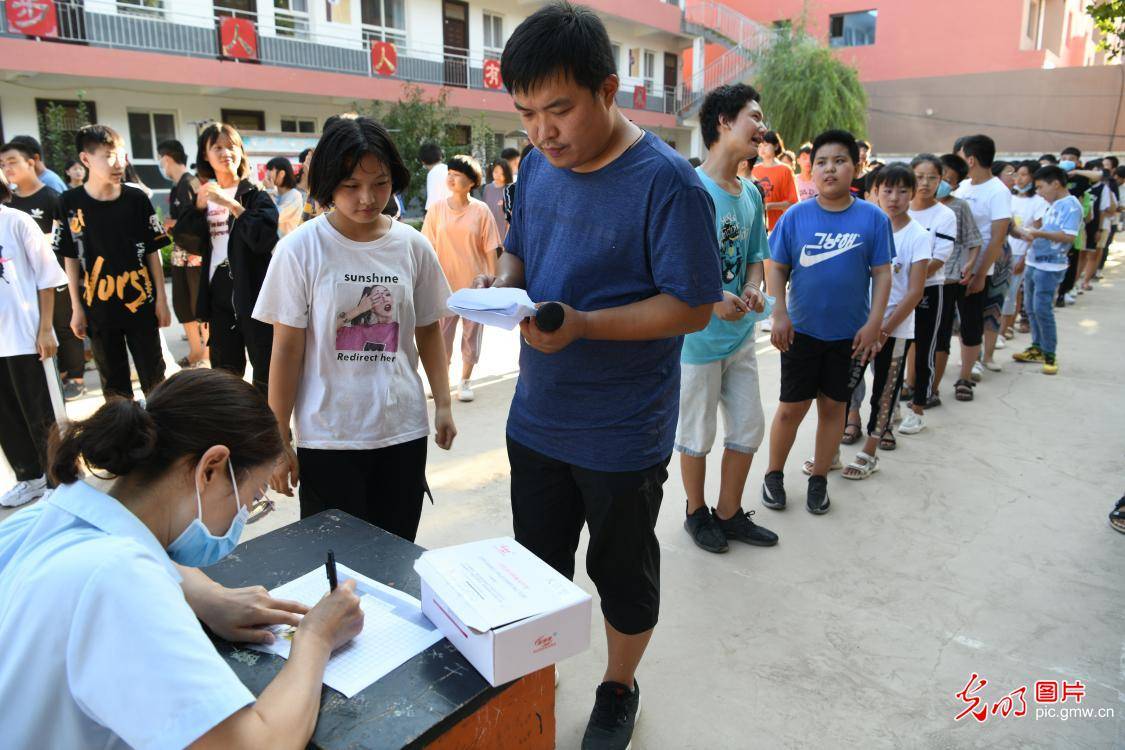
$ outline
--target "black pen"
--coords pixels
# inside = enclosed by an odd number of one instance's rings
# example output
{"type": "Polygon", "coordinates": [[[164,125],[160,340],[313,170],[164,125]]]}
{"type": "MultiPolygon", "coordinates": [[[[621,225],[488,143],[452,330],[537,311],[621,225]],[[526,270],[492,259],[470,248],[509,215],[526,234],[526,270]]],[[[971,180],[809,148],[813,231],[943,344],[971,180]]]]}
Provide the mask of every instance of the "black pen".
{"type": "Polygon", "coordinates": [[[337,587],[337,573],[335,560],[333,550],[329,550],[327,554],[326,571],[330,587],[330,591],[334,591],[337,587]]]}

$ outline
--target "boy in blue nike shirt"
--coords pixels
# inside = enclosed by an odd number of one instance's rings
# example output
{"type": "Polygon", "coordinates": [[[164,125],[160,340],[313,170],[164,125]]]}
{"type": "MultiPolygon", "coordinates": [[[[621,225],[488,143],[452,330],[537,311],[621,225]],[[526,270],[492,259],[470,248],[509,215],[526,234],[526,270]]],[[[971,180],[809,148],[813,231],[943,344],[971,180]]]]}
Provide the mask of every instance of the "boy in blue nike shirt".
{"type": "Polygon", "coordinates": [[[786,506],[783,470],[798,429],[815,398],[817,402],[818,424],[813,465],[808,483],[807,509],[817,515],[829,511],[826,477],[841,439],[851,393],[866,364],[880,349],[880,330],[891,287],[890,261],[893,254],[893,232],[887,216],[875,205],[852,197],[849,190],[860,154],[855,138],[847,131],[835,130],[822,133],[814,141],[812,154],[813,176],[819,193],[816,199],[800,203],[785,213],[769,239],[772,260],[767,275],[768,292],[777,298],[772,315],[771,343],[781,351],[781,399],[771,427],[769,466],[763,482],[762,497],[764,506],[780,510],[786,506]]]}

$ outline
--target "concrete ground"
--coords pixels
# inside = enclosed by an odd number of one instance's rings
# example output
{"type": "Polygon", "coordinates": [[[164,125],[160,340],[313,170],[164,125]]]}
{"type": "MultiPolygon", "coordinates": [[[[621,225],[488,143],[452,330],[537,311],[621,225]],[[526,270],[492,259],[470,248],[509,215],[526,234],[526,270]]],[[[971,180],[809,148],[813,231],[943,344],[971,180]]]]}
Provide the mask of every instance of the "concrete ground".
{"type": "MultiPolygon", "coordinates": [[[[822,518],[805,513],[800,461],[812,451],[813,418],[802,429],[787,470],[791,505],[784,513],[765,509],[758,500],[765,453],[752,468],[743,506],[782,537],[777,548],[736,547],[721,557],[696,549],[682,528],[683,493],[677,458],[672,460],[658,532],[663,552],[662,618],[639,674],[644,706],[634,748],[1125,748],[1125,583],[1120,575],[1125,539],[1108,528],[1106,515],[1125,487],[1121,345],[1125,338],[1125,266],[1119,253],[1108,265],[1106,278],[1074,307],[1059,311],[1061,374],[1051,379],[1009,357],[1029,342],[1023,334],[997,355],[1005,371],[987,374],[972,403],[956,403],[947,377],[944,405],[926,415],[930,427],[920,435],[900,437],[898,451],[882,454],[881,472],[860,484],[831,475],[832,511],[822,518]],[[976,695],[989,706],[1025,686],[1027,716],[953,720],[969,704],[956,697],[974,673],[988,682],[976,695]],[[1083,683],[1082,703],[1036,704],[1034,683],[1041,680],[1083,683]],[[1090,710],[1092,717],[1036,716],[1037,710],[1060,706],[1090,710]]],[[[515,380],[516,335],[489,329],[475,403],[454,406],[459,433],[453,452],[432,450],[429,477],[437,502],[424,510],[418,543],[435,547],[511,533],[504,426],[515,380]]],[[[594,617],[590,650],[561,664],[557,703],[557,747],[577,748],[605,662],[601,618],[594,617]]],[[[774,412],[779,372],[777,354],[760,335],[758,352],[767,420],[774,412]]],[[[282,500],[278,513],[247,531],[250,537],[297,519],[296,501],[282,500]]],[[[97,407],[97,397],[70,406],[76,417],[97,407]]],[[[717,454],[708,477],[708,494],[717,496],[717,454]]],[[[177,357],[185,349],[174,329],[167,336],[177,357]]],[[[578,583],[593,593],[589,579],[580,571],[578,583]]],[[[11,482],[0,468],[0,488],[11,482]]]]}

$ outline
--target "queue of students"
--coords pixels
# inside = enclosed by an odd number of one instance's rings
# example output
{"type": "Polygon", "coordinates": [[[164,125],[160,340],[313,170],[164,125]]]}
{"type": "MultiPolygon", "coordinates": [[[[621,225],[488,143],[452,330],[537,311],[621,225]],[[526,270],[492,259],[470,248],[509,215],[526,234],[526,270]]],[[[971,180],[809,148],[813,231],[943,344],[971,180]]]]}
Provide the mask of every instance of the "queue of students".
{"type": "MultiPolygon", "coordinates": [[[[724,553],[732,541],[772,547],[779,539],[741,505],[751,461],[766,436],[754,342],[755,324],[767,318],[781,359],[780,401],[771,428],[761,502],[774,511],[789,506],[784,473],[798,428],[815,401],[818,419],[814,455],[805,463],[807,511],[829,512],[828,472],[853,480],[870,478],[894,443],[895,414],[904,381],[910,381],[908,435],[923,430],[925,410],[940,406],[939,387],[956,315],[963,349],[956,398],[972,401],[981,344],[1005,336],[1011,274],[1021,275],[1032,343],[1014,358],[1059,372],[1054,303],[1085,215],[1060,166],[997,168],[992,139],[969,135],[951,153],[866,169],[867,146],[842,129],[822,132],[794,158],[812,187],[799,191],[779,137],[766,129],[758,91],[742,83],[709,92],[699,112],[708,158],[696,168],[621,114],[611,42],[599,17],[583,8],[553,3],[526,18],[507,41],[500,70],[535,148],[524,155],[505,237],[498,231],[495,207],[468,196],[485,178],[475,160],[457,156],[444,163],[446,195],[430,205],[422,233],[389,217],[388,210],[411,176],[389,132],[371,118],[342,116],[327,125],[301,179],[321,213],[279,236],[279,205],[251,179],[240,135],[228,125],[212,124],[199,135],[196,179],[186,172],[183,148],[161,147],[177,203],[163,226],[142,192],[121,184],[125,163],[121,137],[104,125],[80,129],[77,143],[87,182],[61,195],[55,246],[64,258],[66,277],[31,216],[0,205],[3,270],[22,314],[0,350],[0,417],[4,449],[22,481],[59,486],[46,500],[0,524],[0,636],[7,645],[0,673],[0,698],[21,717],[9,729],[18,744],[77,747],[198,743],[202,747],[304,746],[313,729],[324,662],[363,625],[356,597],[346,585],[310,610],[264,597],[251,614],[196,570],[229,554],[267,485],[288,496],[297,488],[302,517],[336,506],[411,540],[421,523],[429,434],[447,451],[456,437],[447,373],[454,326],[444,305],[452,286],[517,287],[564,306],[564,324],[548,333],[530,319],[521,324],[520,374],[506,429],[515,538],[571,578],[582,527],[590,529],[585,565],[600,595],[608,657],[581,746],[588,750],[627,748],[641,707],[637,672],[660,615],[660,547],[654,532],[673,450],[679,452],[686,499],[684,528],[702,549],[724,553]],[[55,427],[39,361],[53,356],[55,287],[69,286],[72,333],[90,338],[109,399],[90,419],[55,427]],[[211,369],[187,369],[164,381],[158,329],[170,320],[158,253],[167,231],[200,271],[183,316],[208,322],[211,369]],[[269,639],[256,625],[294,621],[304,615],[292,659],[256,702],[207,644],[197,617],[225,638],[269,639]],[[18,677],[38,654],[29,631],[69,645],[48,659],[43,695],[21,693],[18,677]],[[848,409],[869,365],[873,375],[865,445],[844,468],[838,446],[862,436],[848,409]],[[719,504],[708,508],[703,486],[720,410],[725,428],[719,504]],[[115,478],[105,494],[82,482],[82,462],[115,478]],[[44,724],[20,706],[50,705],[67,719],[44,724]],[[1044,204],[1018,205],[1004,178],[1025,195],[1032,183],[1044,204]],[[131,400],[130,354],[147,399],[131,400]],[[431,423],[419,363],[436,403],[431,423]],[[241,380],[249,357],[254,387],[241,380]],[[128,651],[113,672],[105,660],[128,651]]],[[[463,401],[480,336],[463,328],[463,401]]],[[[296,189],[280,163],[270,170],[279,193],[296,189]]],[[[510,185],[502,164],[493,166],[494,185],[510,185]]]]}

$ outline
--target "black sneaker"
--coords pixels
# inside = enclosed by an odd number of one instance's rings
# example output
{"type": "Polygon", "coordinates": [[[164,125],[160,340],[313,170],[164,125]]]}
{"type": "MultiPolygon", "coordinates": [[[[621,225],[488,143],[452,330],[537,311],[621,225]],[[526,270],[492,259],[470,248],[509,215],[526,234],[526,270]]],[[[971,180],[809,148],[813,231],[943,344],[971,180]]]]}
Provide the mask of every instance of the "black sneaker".
{"type": "Polygon", "coordinates": [[[712,553],[723,553],[728,551],[727,538],[720,526],[721,522],[709,512],[708,507],[704,506],[687,515],[684,522],[684,527],[698,547],[712,553]]]}
{"type": "Polygon", "coordinates": [[[827,491],[827,478],[823,476],[818,476],[814,475],[809,477],[807,490],[807,508],[809,512],[818,515],[827,513],[830,506],[830,502],[827,491]]]}
{"type": "Polygon", "coordinates": [[[633,731],[640,712],[640,699],[639,686],[634,680],[634,687],[632,691],[622,684],[611,682],[602,683],[597,689],[595,704],[581,744],[582,750],[629,750],[633,731]]]}
{"type": "Polygon", "coordinates": [[[727,540],[735,540],[757,546],[773,546],[777,544],[778,538],[777,534],[754,523],[750,517],[756,513],[752,510],[746,513],[740,508],[738,512],[729,519],[723,520],[715,512],[714,517],[715,521],[727,540]]]}
{"type": "Polygon", "coordinates": [[[763,480],[762,489],[762,503],[768,508],[779,510],[786,508],[786,495],[784,484],[783,473],[780,471],[774,471],[766,474],[763,480]]]}

